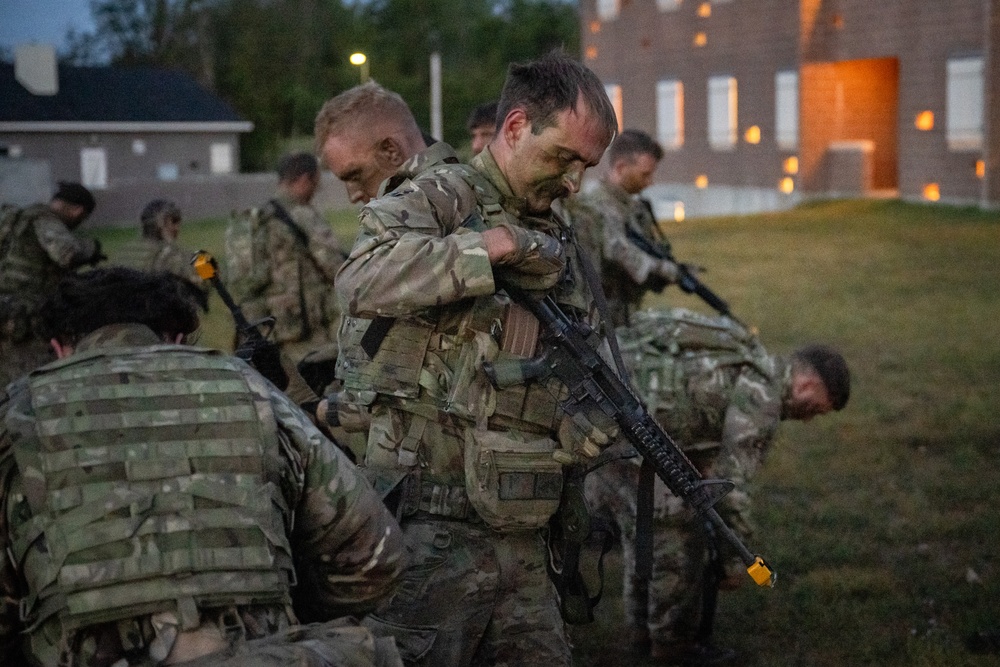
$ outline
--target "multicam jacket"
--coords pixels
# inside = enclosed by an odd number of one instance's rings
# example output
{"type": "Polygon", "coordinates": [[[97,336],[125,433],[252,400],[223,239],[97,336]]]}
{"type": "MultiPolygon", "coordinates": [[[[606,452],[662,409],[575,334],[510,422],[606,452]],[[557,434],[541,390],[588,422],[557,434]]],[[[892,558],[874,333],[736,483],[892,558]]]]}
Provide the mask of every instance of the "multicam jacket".
{"type": "Polygon", "coordinates": [[[756,338],[725,317],[701,315],[681,308],[665,311],[641,311],[634,316],[632,326],[618,329],[624,359],[638,391],[659,422],[706,475],[733,481],[736,486],[719,508],[733,527],[747,533],[749,529],[747,483],[760,466],[783,416],[783,405],[790,389],[791,367],[785,358],[768,354],[756,338]]]}
{"type": "Polygon", "coordinates": [[[12,385],[0,404],[0,652],[0,664],[22,664],[21,652],[42,664],[108,665],[121,657],[136,665],[154,665],[169,652],[178,632],[211,624],[228,639],[250,639],[281,631],[298,618],[311,621],[367,613],[392,588],[402,568],[402,539],[397,525],[359,472],[293,403],[242,361],[210,350],[162,344],[149,328],[132,324],[103,327],[80,341],[71,357],[46,365],[12,385]],[[297,578],[294,615],[289,612],[288,584],[297,578]]]}
{"type": "Polygon", "coordinates": [[[141,236],[126,243],[117,254],[118,264],[141,271],[156,272],[165,271],[185,279],[207,291],[208,285],[198,276],[192,264],[193,253],[174,242],[160,239],[141,236]]]}
{"type": "Polygon", "coordinates": [[[558,503],[561,468],[552,458],[564,391],[555,381],[536,382],[495,390],[483,371],[482,362],[530,357],[537,353],[538,323],[498,291],[481,232],[501,221],[544,231],[569,244],[568,269],[552,294],[568,312],[597,324],[593,303],[564,223],[557,216],[532,217],[525,214],[523,201],[515,197],[488,148],[463,166],[440,144],[433,145],[433,160],[421,155],[415,162],[425,167],[361,211],[359,237],[338,276],[337,291],[345,314],[338,374],[348,389],[368,394],[374,400],[366,463],[381,485],[391,488],[405,477],[418,477],[410,510],[461,518],[477,513],[498,519],[494,527],[529,527],[547,519],[558,503]],[[468,493],[489,493],[487,487],[497,481],[480,478],[492,466],[516,458],[525,476],[509,478],[533,487],[523,492],[522,516],[517,509],[503,519],[490,499],[466,497],[468,493]],[[370,318],[389,327],[381,346],[365,347],[370,318]]]}
{"type": "Polygon", "coordinates": [[[268,316],[276,318],[273,339],[280,343],[310,342],[318,345],[335,342],[340,318],[333,292],[334,279],[345,255],[330,226],[312,206],[299,204],[287,198],[276,199],[307,238],[307,244],[273,213],[254,232],[254,256],[264,262],[270,270],[267,283],[262,291],[241,304],[247,318],[252,321],[268,316]]]}
{"type": "Polygon", "coordinates": [[[602,282],[608,301],[614,326],[627,325],[629,316],[638,308],[644,293],[653,287],[648,282],[654,268],[662,261],[646,253],[628,239],[626,229],[657,243],[662,240],[656,222],[644,204],[621,188],[602,179],[593,188],[570,199],[565,203],[574,227],[584,227],[578,232],[595,264],[601,267],[602,282]]]}

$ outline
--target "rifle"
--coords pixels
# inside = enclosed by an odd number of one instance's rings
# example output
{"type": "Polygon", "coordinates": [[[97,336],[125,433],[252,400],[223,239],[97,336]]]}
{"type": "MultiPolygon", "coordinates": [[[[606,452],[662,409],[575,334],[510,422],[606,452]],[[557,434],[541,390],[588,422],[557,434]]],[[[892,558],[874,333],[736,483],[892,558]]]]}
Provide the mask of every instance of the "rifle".
{"type": "Polygon", "coordinates": [[[517,287],[501,283],[500,287],[516,302],[530,311],[541,323],[547,348],[539,358],[524,362],[514,361],[521,366],[517,370],[485,362],[482,367],[495,386],[504,386],[503,378],[533,378],[554,376],[569,390],[569,396],[562,408],[570,415],[582,410],[585,403],[595,404],[606,415],[614,420],[632,446],[653,465],[657,474],[672,492],[697,510],[737,552],[751,577],[760,586],[773,586],[776,576],[761,557],[752,553],[712,506],[734,487],[731,482],[722,480],[704,480],[696,468],[613,369],[597,352],[598,336],[588,324],[574,321],[563,312],[551,296],[537,299],[517,287]]]}
{"type": "MultiPolygon", "coordinates": [[[[627,226],[626,233],[628,240],[648,255],[674,263],[678,269],[678,286],[686,293],[692,293],[699,297],[720,314],[733,320],[747,328],[740,320],[733,315],[727,302],[720,297],[697,278],[692,270],[691,265],[678,262],[674,257],[668,244],[653,242],[632,228],[627,226]]],[[[648,211],[651,217],[655,220],[650,202],[644,198],[639,200],[648,211]]]]}
{"type": "Polygon", "coordinates": [[[191,262],[199,277],[211,283],[232,315],[237,329],[237,343],[234,355],[252,365],[282,391],[288,387],[289,379],[280,362],[280,350],[276,344],[268,340],[258,327],[265,322],[273,322],[273,318],[267,318],[251,324],[246,318],[219,277],[218,265],[214,257],[206,251],[200,250],[194,254],[191,262]]]}

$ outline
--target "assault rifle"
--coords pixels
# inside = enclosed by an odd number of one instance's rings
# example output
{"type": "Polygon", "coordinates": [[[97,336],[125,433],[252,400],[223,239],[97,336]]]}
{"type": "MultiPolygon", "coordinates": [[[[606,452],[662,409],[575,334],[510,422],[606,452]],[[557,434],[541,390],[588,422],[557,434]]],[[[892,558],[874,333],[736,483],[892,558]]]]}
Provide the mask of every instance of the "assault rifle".
{"type": "MultiPolygon", "coordinates": [[[[541,357],[524,362],[520,370],[521,378],[553,376],[568,388],[569,396],[562,406],[570,415],[582,409],[585,403],[592,402],[605,414],[616,422],[624,436],[641,455],[652,463],[656,473],[672,492],[698,511],[735,550],[747,568],[748,573],[759,586],[773,586],[776,576],[761,557],[752,553],[712,506],[734,487],[731,482],[722,480],[704,480],[696,468],[613,369],[597,352],[599,337],[591,327],[568,317],[550,296],[538,299],[514,286],[500,284],[504,291],[517,303],[531,312],[543,326],[543,342],[548,344],[541,357]]],[[[484,370],[494,384],[502,384],[502,376],[513,377],[512,369],[501,369],[486,361],[484,370]]]]}
{"type": "MultiPolygon", "coordinates": [[[[699,297],[720,314],[742,324],[731,312],[728,303],[698,279],[690,264],[678,262],[674,257],[670,248],[669,244],[654,242],[632,228],[627,226],[626,233],[628,240],[648,255],[674,263],[678,269],[678,286],[686,293],[692,293],[699,297]]],[[[639,201],[646,207],[651,217],[655,220],[650,202],[644,198],[639,201]]]]}
{"type": "Polygon", "coordinates": [[[273,318],[267,318],[255,323],[250,323],[243,314],[242,310],[235,302],[219,276],[218,266],[214,257],[206,251],[200,250],[194,254],[191,262],[196,272],[202,279],[210,282],[232,314],[237,332],[237,343],[234,355],[252,365],[276,386],[283,391],[288,387],[289,379],[280,362],[280,349],[260,332],[260,325],[268,321],[273,322],[273,318]]]}

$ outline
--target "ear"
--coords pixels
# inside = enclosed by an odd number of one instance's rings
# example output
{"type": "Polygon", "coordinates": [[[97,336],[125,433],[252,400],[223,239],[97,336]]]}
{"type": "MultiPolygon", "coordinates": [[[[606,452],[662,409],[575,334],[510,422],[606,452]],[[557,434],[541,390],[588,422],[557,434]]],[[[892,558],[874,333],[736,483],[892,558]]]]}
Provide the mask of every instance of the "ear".
{"type": "Polygon", "coordinates": [[[398,140],[394,137],[390,136],[383,139],[379,142],[376,149],[380,159],[394,167],[399,167],[407,158],[402,146],[398,140]]]}
{"type": "Polygon", "coordinates": [[[531,123],[524,109],[517,107],[510,111],[504,119],[500,129],[505,141],[510,144],[516,143],[525,133],[531,131],[531,123]]]}
{"type": "Polygon", "coordinates": [[[68,345],[63,345],[55,338],[51,338],[49,342],[56,355],[57,359],[64,359],[72,354],[72,346],[68,345]]]}

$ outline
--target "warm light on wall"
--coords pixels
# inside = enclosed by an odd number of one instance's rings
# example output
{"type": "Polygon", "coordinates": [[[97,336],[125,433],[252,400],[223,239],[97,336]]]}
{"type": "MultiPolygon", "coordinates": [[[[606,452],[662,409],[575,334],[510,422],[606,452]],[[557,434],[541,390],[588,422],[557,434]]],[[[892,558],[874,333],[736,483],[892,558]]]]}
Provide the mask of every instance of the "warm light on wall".
{"type": "Polygon", "coordinates": [[[593,35],[599,33],[601,29],[601,25],[600,21],[594,21],[590,22],[589,27],[590,31],[593,35]]]}
{"type": "Polygon", "coordinates": [[[790,194],[794,191],[795,187],[794,180],[790,177],[785,177],[780,180],[779,185],[779,189],[782,193],[786,194],[790,194]]]}
{"type": "Polygon", "coordinates": [[[677,222],[683,222],[685,218],[685,207],[683,202],[677,201],[674,205],[674,220],[677,222]]]}
{"type": "Polygon", "coordinates": [[[699,47],[707,45],[707,35],[703,32],[698,32],[694,37],[693,41],[694,45],[699,47]]]}
{"type": "Polygon", "coordinates": [[[754,125],[748,128],[745,133],[745,142],[752,144],[758,144],[761,139],[761,132],[759,126],[754,125]]]}
{"type": "Polygon", "coordinates": [[[702,189],[706,188],[708,185],[708,179],[707,175],[702,175],[697,176],[695,180],[695,184],[697,188],[702,189]]]}
{"type": "Polygon", "coordinates": [[[977,178],[981,179],[985,178],[985,161],[980,159],[976,161],[975,166],[975,173],[977,178]]]}
{"type": "Polygon", "coordinates": [[[790,156],[784,160],[783,165],[783,169],[786,174],[794,175],[798,173],[799,164],[797,156],[790,156]]]}
{"type": "Polygon", "coordinates": [[[585,54],[587,59],[592,60],[596,59],[598,54],[598,50],[596,46],[587,46],[585,54]]]}
{"type": "Polygon", "coordinates": [[[702,2],[699,6],[697,10],[697,14],[699,17],[706,18],[710,17],[712,10],[710,2],[702,2]]]}
{"type": "Polygon", "coordinates": [[[934,113],[928,110],[924,110],[917,114],[915,120],[915,127],[922,131],[928,131],[933,129],[934,125],[934,113]]]}
{"type": "Polygon", "coordinates": [[[938,183],[928,183],[923,186],[922,194],[923,198],[929,201],[938,201],[940,198],[940,189],[938,183]]]}

